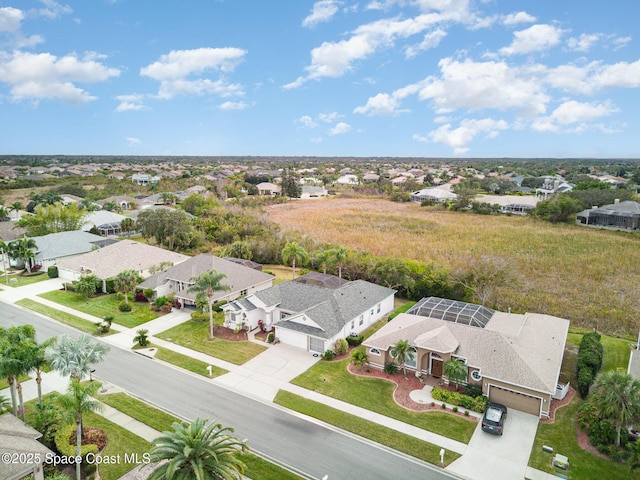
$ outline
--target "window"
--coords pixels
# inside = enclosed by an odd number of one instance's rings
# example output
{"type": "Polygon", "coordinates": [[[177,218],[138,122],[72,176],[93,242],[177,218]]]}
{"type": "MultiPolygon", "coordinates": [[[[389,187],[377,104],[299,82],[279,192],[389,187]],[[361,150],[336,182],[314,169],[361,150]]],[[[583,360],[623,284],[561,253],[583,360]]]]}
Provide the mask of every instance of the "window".
{"type": "Polygon", "coordinates": [[[240,295],[247,295],[247,290],[245,289],[246,290],[242,290],[240,293],[240,295]]]}
{"type": "Polygon", "coordinates": [[[359,322],[360,327],[362,324],[363,326],[363,315],[360,315],[359,322]]]}
{"type": "Polygon", "coordinates": [[[371,348],[369,352],[370,354],[375,355],[381,355],[380,350],[376,348],[371,348]]]}
{"type": "Polygon", "coordinates": [[[482,380],[482,376],[478,370],[474,370],[471,374],[471,378],[475,381],[480,381],[482,380]]]}
{"type": "Polygon", "coordinates": [[[374,315],[374,309],[371,309],[371,310],[370,314],[373,315],[374,315]]]}
{"type": "Polygon", "coordinates": [[[377,313],[380,313],[381,311],[381,304],[378,304],[377,307],[377,313]]]}
{"type": "Polygon", "coordinates": [[[355,320],[352,320],[351,325],[351,329],[353,330],[355,326],[355,320]]]}

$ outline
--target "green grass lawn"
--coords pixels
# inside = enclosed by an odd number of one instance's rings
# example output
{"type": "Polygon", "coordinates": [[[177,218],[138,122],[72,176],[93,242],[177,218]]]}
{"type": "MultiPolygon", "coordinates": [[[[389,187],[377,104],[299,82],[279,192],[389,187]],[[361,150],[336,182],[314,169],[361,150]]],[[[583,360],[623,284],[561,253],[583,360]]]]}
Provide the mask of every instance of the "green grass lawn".
{"type": "Polygon", "coordinates": [[[209,322],[202,322],[188,321],[156,335],[157,337],[194,350],[201,352],[237,365],[241,365],[264,351],[267,347],[248,341],[232,341],[216,338],[210,342],[208,332],[209,322]]]}
{"type": "Polygon", "coordinates": [[[438,411],[414,412],[398,406],[393,399],[394,384],[383,379],[354,376],[347,371],[348,359],[337,361],[322,361],[318,362],[303,374],[295,378],[291,383],[378,413],[415,426],[465,443],[469,442],[477,423],[473,420],[438,411]]]}
{"type": "MultiPolygon", "coordinates": [[[[320,420],[350,432],[420,459],[433,464],[440,465],[440,458],[439,454],[441,447],[421,440],[375,423],[310,400],[305,399],[292,393],[281,390],[277,393],[274,402],[285,407],[320,420]]],[[[445,462],[446,466],[461,456],[454,452],[447,452],[445,462]]]]}
{"type": "MultiPolygon", "coordinates": [[[[16,304],[24,307],[44,315],[52,319],[56,320],[92,335],[97,335],[96,325],[90,321],[79,317],[72,314],[55,309],[31,299],[25,298],[16,302],[16,304]]],[[[107,335],[118,333],[118,331],[112,328],[107,335]]]]}
{"type": "MultiPolygon", "coordinates": [[[[172,350],[154,345],[150,345],[149,347],[157,348],[156,358],[192,372],[209,378],[207,367],[210,365],[205,362],[193,358],[173,351],[172,350]]],[[[222,368],[212,365],[212,377],[216,377],[229,372],[222,368]]]]}
{"type": "MultiPolygon", "coordinates": [[[[1,379],[0,377],[0,390],[3,390],[9,387],[9,385],[6,377],[2,377],[1,379]]],[[[23,375],[19,377],[20,384],[27,381],[31,379],[31,377],[27,375],[23,375]]],[[[8,393],[7,398],[10,398],[10,395],[8,393]]]]}
{"type": "Polygon", "coordinates": [[[108,315],[113,315],[114,319],[113,322],[128,328],[132,328],[145,323],[158,317],[158,314],[150,309],[148,303],[133,302],[129,301],[132,308],[132,312],[119,312],[118,305],[122,302],[118,299],[116,294],[102,295],[91,298],[87,298],[74,292],[57,290],[39,295],[41,297],[94,316],[101,319],[108,315]]]}
{"type": "MultiPolygon", "coordinates": [[[[23,276],[21,275],[9,275],[9,286],[14,287],[19,287],[51,279],[45,272],[40,272],[39,274],[23,276]]],[[[5,283],[4,274],[1,279],[2,283],[5,283]]]]}
{"type": "Polygon", "coordinates": [[[569,457],[570,467],[569,475],[572,480],[615,479],[632,479],[628,466],[606,460],[583,450],[578,445],[576,433],[577,424],[576,415],[577,409],[584,402],[576,395],[573,401],[568,405],[556,411],[556,421],[552,424],[539,424],[535,441],[529,463],[531,467],[551,473],[555,472],[551,465],[552,455],[542,451],[542,445],[552,446],[555,452],[569,457]]]}

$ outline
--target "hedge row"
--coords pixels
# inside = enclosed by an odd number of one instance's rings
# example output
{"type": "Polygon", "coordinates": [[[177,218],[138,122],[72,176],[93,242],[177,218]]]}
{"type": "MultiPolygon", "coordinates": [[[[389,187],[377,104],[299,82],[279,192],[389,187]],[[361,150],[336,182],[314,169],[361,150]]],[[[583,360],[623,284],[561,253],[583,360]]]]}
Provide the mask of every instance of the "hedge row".
{"type": "Polygon", "coordinates": [[[589,332],[584,335],[581,341],[576,364],[577,374],[577,383],[578,391],[583,399],[587,396],[595,378],[602,365],[603,357],[603,347],[600,341],[601,335],[596,332],[589,332]]]}
{"type": "MultiPolygon", "coordinates": [[[[56,448],[61,455],[67,457],[76,457],[76,425],[72,423],[60,428],[59,428],[55,436],[54,441],[56,448]],[[71,438],[73,435],[73,441],[71,438]],[[70,443],[71,440],[73,444],[70,443]]],[[[83,458],[89,453],[97,454],[98,450],[97,445],[91,444],[89,445],[81,445],[81,455],[83,458]]]]}
{"type": "Polygon", "coordinates": [[[467,395],[438,388],[433,388],[431,392],[432,397],[436,400],[442,401],[449,404],[458,406],[477,412],[484,412],[484,411],[488,402],[487,396],[481,396],[474,398],[467,395]]]}

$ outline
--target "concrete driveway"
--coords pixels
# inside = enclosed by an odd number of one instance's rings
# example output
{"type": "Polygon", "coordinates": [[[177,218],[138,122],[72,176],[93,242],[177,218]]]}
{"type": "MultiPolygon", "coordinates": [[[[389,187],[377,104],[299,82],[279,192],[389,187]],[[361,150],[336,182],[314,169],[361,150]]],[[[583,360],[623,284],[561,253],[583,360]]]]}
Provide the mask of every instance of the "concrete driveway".
{"type": "Polygon", "coordinates": [[[536,416],[510,409],[505,424],[504,434],[500,436],[490,434],[482,431],[480,421],[462,457],[451,464],[447,470],[475,480],[511,479],[516,480],[524,479],[529,458],[537,430],[538,420],[536,416]]]}
{"type": "Polygon", "coordinates": [[[315,356],[310,352],[294,347],[280,343],[269,347],[267,350],[230,372],[214,379],[214,382],[268,401],[272,401],[278,391],[287,383],[308,369],[319,360],[320,356],[315,356]]]}

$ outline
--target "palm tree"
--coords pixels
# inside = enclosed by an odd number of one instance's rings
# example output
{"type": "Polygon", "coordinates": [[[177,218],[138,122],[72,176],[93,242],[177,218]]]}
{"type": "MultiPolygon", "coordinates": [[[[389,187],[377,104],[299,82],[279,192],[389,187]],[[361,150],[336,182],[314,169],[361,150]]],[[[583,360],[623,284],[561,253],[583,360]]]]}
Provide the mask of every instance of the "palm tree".
{"type": "Polygon", "coordinates": [[[13,241],[8,244],[10,255],[13,259],[23,260],[28,273],[31,273],[31,260],[36,257],[33,249],[37,248],[36,242],[32,239],[24,235],[23,238],[13,241]]]}
{"type": "Polygon", "coordinates": [[[615,443],[616,447],[620,446],[622,428],[627,428],[631,421],[640,417],[640,380],[636,380],[632,376],[621,370],[611,370],[606,372],[601,372],[596,378],[594,385],[594,389],[599,394],[594,396],[594,400],[602,416],[613,421],[616,429],[616,439],[615,443]]]}
{"type": "Polygon", "coordinates": [[[286,244],[281,253],[283,263],[287,264],[292,263],[292,267],[293,279],[295,279],[295,275],[296,263],[302,263],[308,260],[308,254],[306,250],[296,242],[291,242],[286,244]]]}
{"type": "Polygon", "coordinates": [[[188,290],[188,292],[202,293],[206,296],[209,310],[210,328],[210,335],[209,339],[213,340],[214,325],[213,324],[213,304],[216,292],[223,291],[230,291],[230,286],[221,283],[222,279],[227,277],[225,274],[219,273],[214,270],[208,270],[210,271],[204,272],[196,277],[192,277],[189,281],[194,283],[188,290]]]}
{"type": "Polygon", "coordinates": [[[330,251],[337,262],[338,268],[339,278],[342,278],[342,268],[347,257],[348,249],[344,247],[338,247],[330,251]]]}
{"type": "Polygon", "coordinates": [[[9,248],[8,246],[4,241],[0,240],[0,256],[2,257],[2,261],[3,269],[5,277],[5,282],[8,286],[9,283],[8,278],[8,270],[9,266],[8,264],[9,256],[8,258],[9,248]]]}
{"type": "Polygon", "coordinates": [[[86,335],[81,335],[80,337],[74,338],[67,336],[61,336],[56,343],[48,347],[45,351],[45,356],[52,368],[56,370],[63,375],[69,375],[73,378],[80,380],[91,371],[93,365],[103,361],[106,357],[109,350],[108,346],[102,343],[94,342],[90,336],[86,335]]]}
{"type": "Polygon", "coordinates": [[[136,223],[134,219],[127,217],[122,220],[120,224],[120,227],[122,231],[127,233],[127,237],[129,236],[130,232],[134,230],[135,228],[136,223]]]}
{"type": "Polygon", "coordinates": [[[454,382],[456,386],[456,392],[459,388],[459,384],[466,381],[468,372],[466,364],[461,360],[456,358],[452,358],[452,359],[446,362],[444,366],[444,372],[450,381],[454,382]]]}
{"type": "Polygon", "coordinates": [[[331,256],[330,251],[322,249],[319,250],[314,253],[314,261],[322,267],[324,275],[327,271],[327,265],[329,262],[331,256]]]}
{"type": "Polygon", "coordinates": [[[393,358],[400,363],[400,365],[403,370],[404,377],[406,378],[406,362],[414,359],[415,352],[407,340],[399,340],[391,347],[390,353],[393,358]]]}
{"type": "Polygon", "coordinates": [[[17,221],[18,217],[18,213],[20,210],[24,210],[25,207],[24,206],[21,202],[15,202],[10,205],[9,210],[15,213],[15,218],[17,221]]]}
{"type": "Polygon", "coordinates": [[[133,291],[138,284],[142,281],[142,277],[134,270],[124,270],[118,274],[115,278],[114,285],[115,290],[120,293],[124,294],[125,298],[125,303],[129,304],[128,303],[128,294],[133,291]]]}
{"type": "Polygon", "coordinates": [[[248,445],[229,434],[234,430],[230,428],[223,428],[221,424],[212,423],[207,426],[205,420],[197,418],[190,424],[174,422],[172,426],[173,431],[165,431],[162,436],[154,440],[150,452],[152,462],[167,461],[152,473],[148,480],[224,480],[241,479],[245,469],[245,465],[237,456],[248,451],[248,445]]]}
{"type": "Polygon", "coordinates": [[[148,334],[149,333],[148,329],[140,329],[136,331],[136,335],[133,339],[134,344],[137,343],[142,347],[146,347],[149,343],[148,334]]]}
{"type": "Polygon", "coordinates": [[[359,349],[357,349],[352,351],[351,357],[351,361],[355,367],[361,367],[365,365],[368,361],[368,356],[365,350],[359,349]]]}
{"type": "Polygon", "coordinates": [[[89,275],[80,279],[75,285],[75,292],[88,298],[92,297],[97,293],[98,289],[98,285],[100,281],[95,275],[89,275]]]}
{"type": "MultiPolygon", "coordinates": [[[[19,377],[27,373],[29,369],[25,362],[26,352],[23,347],[26,342],[35,338],[35,330],[33,326],[29,325],[24,325],[20,326],[13,326],[7,329],[0,326],[0,376],[7,378],[10,389],[13,415],[17,417],[18,411],[18,398],[22,396],[21,388],[19,377]]],[[[24,413],[23,403],[20,399],[20,409],[23,415],[24,413]]]]}
{"type": "Polygon", "coordinates": [[[0,415],[11,410],[11,400],[8,398],[2,395],[0,395],[0,415]]]}
{"type": "MultiPolygon", "coordinates": [[[[83,430],[83,414],[86,412],[102,410],[102,405],[91,397],[97,393],[102,384],[98,382],[82,384],[77,378],[72,378],[68,388],[68,393],[59,396],[57,400],[59,404],[76,423],[76,456],[81,457],[81,450],[83,430]]],[[[81,480],[81,462],[76,462],[76,480],[81,480]]]]}
{"type": "Polygon", "coordinates": [[[46,349],[53,345],[56,341],[55,337],[52,337],[39,344],[34,340],[30,340],[26,343],[26,347],[29,351],[27,356],[29,371],[35,371],[39,405],[42,406],[42,369],[48,365],[49,363],[46,358],[45,353],[46,349]]]}

